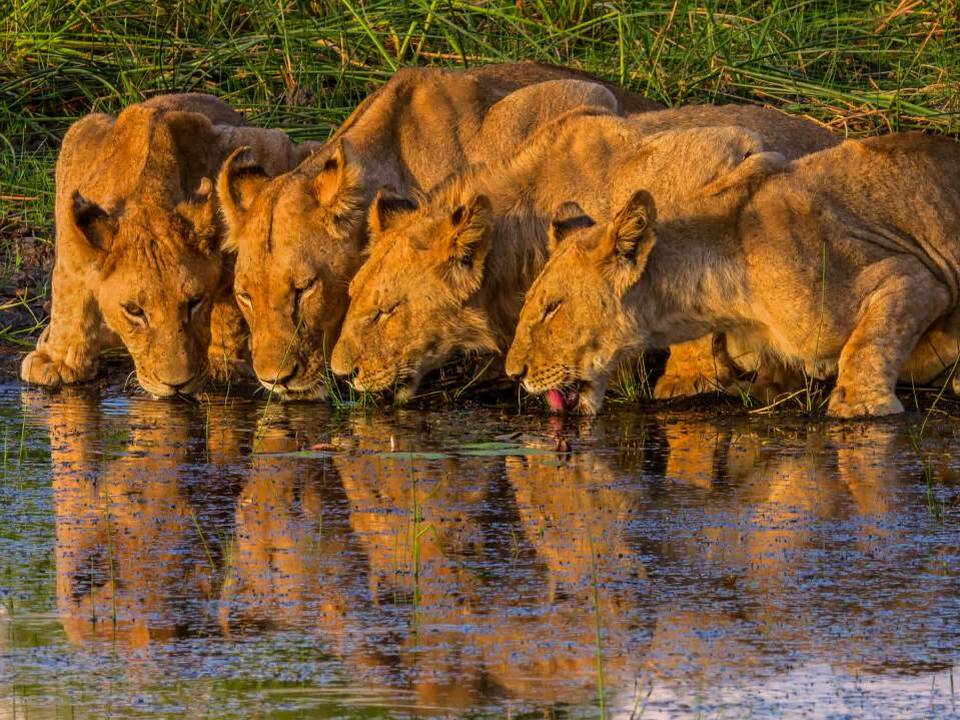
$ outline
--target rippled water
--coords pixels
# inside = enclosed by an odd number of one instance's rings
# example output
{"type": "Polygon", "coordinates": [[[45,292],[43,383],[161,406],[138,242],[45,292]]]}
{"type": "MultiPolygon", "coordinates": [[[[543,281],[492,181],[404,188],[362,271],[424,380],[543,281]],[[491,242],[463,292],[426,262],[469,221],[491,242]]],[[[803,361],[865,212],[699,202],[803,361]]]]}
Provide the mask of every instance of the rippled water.
{"type": "Polygon", "coordinates": [[[839,424],[784,417],[614,410],[592,421],[570,421],[491,410],[337,414],[322,406],[272,404],[217,396],[198,406],[84,392],[34,393],[12,386],[0,389],[4,467],[0,484],[0,718],[123,717],[609,717],[947,717],[960,714],[954,688],[960,645],[960,538],[959,425],[935,419],[918,435],[921,419],[839,424]]]}

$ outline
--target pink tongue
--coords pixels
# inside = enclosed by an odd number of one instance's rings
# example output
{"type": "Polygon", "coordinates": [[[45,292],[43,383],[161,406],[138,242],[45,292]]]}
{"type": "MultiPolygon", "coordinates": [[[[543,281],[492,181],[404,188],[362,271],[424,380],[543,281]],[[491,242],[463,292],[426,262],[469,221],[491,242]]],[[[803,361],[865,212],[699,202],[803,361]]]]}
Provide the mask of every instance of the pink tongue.
{"type": "Polygon", "coordinates": [[[566,408],[566,398],[563,392],[556,389],[552,389],[546,392],[547,403],[551,411],[559,413],[564,411],[566,408]]]}

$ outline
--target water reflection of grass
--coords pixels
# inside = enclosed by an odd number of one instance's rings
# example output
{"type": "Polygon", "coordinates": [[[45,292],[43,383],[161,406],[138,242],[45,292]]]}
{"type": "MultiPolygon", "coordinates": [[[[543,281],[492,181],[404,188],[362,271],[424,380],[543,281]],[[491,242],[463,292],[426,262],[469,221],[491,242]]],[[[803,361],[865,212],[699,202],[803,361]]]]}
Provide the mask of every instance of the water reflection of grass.
{"type": "MultiPolygon", "coordinates": [[[[930,513],[939,521],[943,521],[946,509],[946,502],[937,497],[936,488],[939,484],[933,462],[934,454],[925,448],[925,436],[929,421],[934,413],[938,411],[937,407],[948,387],[954,380],[960,360],[960,353],[945,378],[934,399],[924,414],[923,419],[919,425],[911,424],[907,431],[912,447],[920,462],[926,486],[927,507],[930,513]]],[[[921,411],[920,400],[914,390],[914,401],[917,411],[921,411]]]]}
{"type": "Polygon", "coordinates": [[[587,530],[588,544],[590,559],[593,611],[595,638],[597,689],[598,702],[601,720],[607,719],[603,666],[602,623],[599,596],[599,586],[597,572],[596,555],[592,533],[588,525],[587,530]]]}

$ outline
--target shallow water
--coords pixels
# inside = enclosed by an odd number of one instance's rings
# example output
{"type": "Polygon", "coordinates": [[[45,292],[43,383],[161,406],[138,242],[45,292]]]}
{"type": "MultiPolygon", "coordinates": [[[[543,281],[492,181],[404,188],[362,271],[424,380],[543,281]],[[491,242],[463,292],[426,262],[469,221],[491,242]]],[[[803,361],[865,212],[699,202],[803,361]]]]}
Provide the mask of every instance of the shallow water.
{"type": "Polygon", "coordinates": [[[947,717],[960,714],[954,688],[960,645],[960,436],[960,424],[932,420],[919,438],[920,416],[886,422],[834,424],[784,417],[613,410],[590,423],[535,416],[510,417],[504,410],[335,414],[323,406],[273,404],[265,414],[263,401],[216,397],[199,406],[85,392],[38,393],[0,387],[4,468],[0,485],[0,719],[63,717],[601,717],[947,717]]]}

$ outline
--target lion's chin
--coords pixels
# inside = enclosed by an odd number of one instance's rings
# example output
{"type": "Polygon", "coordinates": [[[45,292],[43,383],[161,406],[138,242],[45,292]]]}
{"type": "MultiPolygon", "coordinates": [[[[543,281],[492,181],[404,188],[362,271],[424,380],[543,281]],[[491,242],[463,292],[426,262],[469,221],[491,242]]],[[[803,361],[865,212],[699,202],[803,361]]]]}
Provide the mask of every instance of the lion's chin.
{"type": "Polygon", "coordinates": [[[362,377],[356,377],[350,381],[351,386],[355,391],[363,393],[376,393],[381,394],[396,404],[405,404],[416,396],[423,374],[419,372],[410,372],[405,374],[382,374],[373,379],[366,379],[362,377]]]}
{"type": "Polygon", "coordinates": [[[143,390],[155,400],[159,400],[179,398],[185,398],[192,399],[204,389],[208,378],[208,374],[202,374],[186,386],[178,389],[163,383],[157,383],[150,381],[145,381],[138,376],[138,381],[143,390]]]}
{"type": "Polygon", "coordinates": [[[261,383],[266,389],[274,394],[284,402],[318,401],[327,399],[329,394],[326,386],[320,382],[316,384],[299,388],[286,388],[282,390],[266,383],[261,383]]]}
{"type": "Polygon", "coordinates": [[[402,382],[397,384],[393,394],[394,403],[402,405],[412,400],[416,395],[418,391],[420,383],[420,379],[419,375],[413,375],[402,382]]]}

